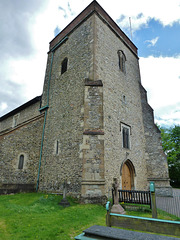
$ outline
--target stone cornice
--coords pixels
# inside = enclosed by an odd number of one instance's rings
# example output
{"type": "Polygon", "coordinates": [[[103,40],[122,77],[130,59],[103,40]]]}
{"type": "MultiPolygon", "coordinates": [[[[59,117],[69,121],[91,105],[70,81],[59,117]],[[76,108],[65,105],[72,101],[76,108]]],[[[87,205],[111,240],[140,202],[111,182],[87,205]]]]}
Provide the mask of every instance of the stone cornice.
{"type": "Polygon", "coordinates": [[[105,185],[105,180],[103,179],[101,180],[82,180],[82,183],[80,184],[85,185],[105,185]]]}
{"type": "Polygon", "coordinates": [[[94,13],[95,13],[110,27],[112,31],[116,33],[120,38],[137,57],[137,48],[133,43],[119,27],[114,21],[107,13],[97,2],[98,1],[92,1],[79,15],[62,30],[50,43],[50,50],[56,45],[64,38],[69,34],[83,22],[94,13]]]}
{"type": "Polygon", "coordinates": [[[169,181],[170,179],[166,177],[164,178],[160,178],[154,177],[156,178],[150,177],[152,178],[147,178],[148,181],[169,181]]]}
{"type": "Polygon", "coordinates": [[[93,87],[94,86],[99,87],[103,87],[103,85],[102,80],[95,80],[85,79],[85,86],[92,86],[93,87]]]}
{"type": "Polygon", "coordinates": [[[104,130],[98,129],[87,129],[85,130],[84,130],[83,134],[86,135],[104,135],[104,130]]]}
{"type": "Polygon", "coordinates": [[[32,122],[37,120],[43,117],[44,117],[44,113],[43,113],[39,115],[30,119],[28,119],[28,120],[23,122],[19,124],[15,127],[9,128],[1,132],[0,131],[0,136],[2,136],[10,133],[11,132],[12,132],[26,125],[31,123],[32,122]]]}

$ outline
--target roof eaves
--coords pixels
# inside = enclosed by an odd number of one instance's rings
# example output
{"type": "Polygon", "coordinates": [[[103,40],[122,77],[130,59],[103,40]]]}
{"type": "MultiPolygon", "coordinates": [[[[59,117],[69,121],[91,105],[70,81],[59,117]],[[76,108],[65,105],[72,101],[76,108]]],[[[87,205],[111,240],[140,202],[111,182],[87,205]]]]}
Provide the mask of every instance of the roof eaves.
{"type": "Polygon", "coordinates": [[[34,98],[20,106],[9,112],[1,117],[0,116],[0,121],[1,121],[17,113],[22,110],[23,110],[28,107],[34,104],[39,101],[40,103],[42,95],[40,96],[38,96],[34,98]]]}

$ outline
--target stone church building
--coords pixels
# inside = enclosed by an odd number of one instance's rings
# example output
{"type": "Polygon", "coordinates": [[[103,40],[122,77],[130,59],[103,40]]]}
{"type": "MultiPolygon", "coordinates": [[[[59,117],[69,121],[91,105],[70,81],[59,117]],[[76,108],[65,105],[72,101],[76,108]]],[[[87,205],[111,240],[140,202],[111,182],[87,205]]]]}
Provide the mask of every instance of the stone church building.
{"type": "Polygon", "coordinates": [[[38,96],[0,118],[0,192],[11,192],[21,190],[34,190],[52,192],[62,192],[63,181],[67,181],[69,194],[83,199],[100,198],[110,193],[114,176],[118,179],[120,189],[149,190],[149,181],[154,181],[157,193],[165,195],[171,194],[171,188],[169,184],[169,180],[167,160],[162,148],[160,132],[154,123],[153,110],[147,102],[147,94],[141,83],[137,48],[112,19],[97,2],[95,0],[86,8],[50,42],[43,91],[42,96],[38,96]]]}

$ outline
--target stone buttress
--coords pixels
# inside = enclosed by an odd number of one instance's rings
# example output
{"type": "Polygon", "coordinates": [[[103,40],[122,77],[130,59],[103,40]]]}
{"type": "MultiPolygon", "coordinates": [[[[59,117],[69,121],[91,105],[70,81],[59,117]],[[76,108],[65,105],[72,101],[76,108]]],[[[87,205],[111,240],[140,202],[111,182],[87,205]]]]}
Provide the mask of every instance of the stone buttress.
{"type": "Polygon", "coordinates": [[[104,142],[103,119],[103,85],[101,80],[93,80],[85,79],[85,84],[84,107],[84,121],[83,144],[81,145],[82,157],[83,161],[82,180],[82,189],[81,191],[82,197],[89,201],[90,198],[93,201],[100,201],[105,194],[105,190],[104,188],[105,184],[104,175],[104,142]]]}

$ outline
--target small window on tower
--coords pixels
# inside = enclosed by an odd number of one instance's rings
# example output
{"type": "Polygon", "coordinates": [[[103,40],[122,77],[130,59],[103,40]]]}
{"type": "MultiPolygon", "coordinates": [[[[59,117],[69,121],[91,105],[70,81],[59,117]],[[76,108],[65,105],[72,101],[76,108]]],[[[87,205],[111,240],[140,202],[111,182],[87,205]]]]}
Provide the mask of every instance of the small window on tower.
{"type": "Polygon", "coordinates": [[[57,139],[56,146],[56,155],[58,155],[59,151],[59,141],[57,139]]]}
{"type": "Polygon", "coordinates": [[[131,129],[130,126],[126,125],[122,123],[121,124],[122,141],[122,147],[128,149],[130,149],[130,133],[131,129]]]}
{"type": "Polygon", "coordinates": [[[61,74],[62,74],[67,71],[67,68],[68,58],[66,58],[62,61],[61,68],[61,74]]]}
{"type": "Polygon", "coordinates": [[[125,63],[126,59],[126,57],[123,51],[122,50],[118,50],[117,54],[118,52],[119,64],[119,68],[122,72],[126,73],[125,63]]]}
{"type": "Polygon", "coordinates": [[[127,96],[123,95],[123,103],[126,103],[126,97],[127,96]]]}
{"type": "Polygon", "coordinates": [[[23,169],[24,161],[24,155],[20,155],[19,160],[18,169],[23,169]]]}
{"type": "Polygon", "coordinates": [[[129,150],[129,129],[125,127],[123,127],[123,133],[122,131],[123,137],[123,148],[128,148],[129,150]]]}
{"type": "Polygon", "coordinates": [[[53,155],[59,156],[57,155],[59,155],[61,151],[60,146],[60,141],[59,140],[55,140],[54,142],[53,155]]]}

